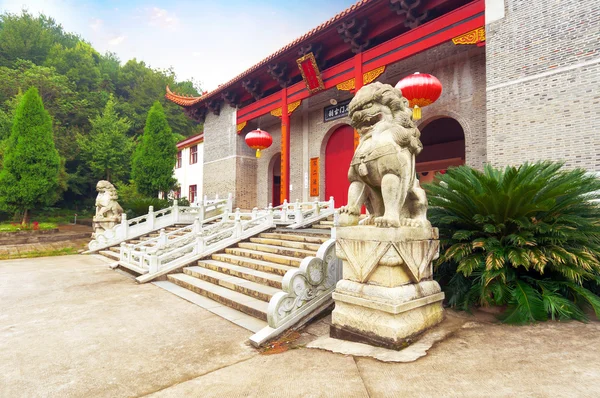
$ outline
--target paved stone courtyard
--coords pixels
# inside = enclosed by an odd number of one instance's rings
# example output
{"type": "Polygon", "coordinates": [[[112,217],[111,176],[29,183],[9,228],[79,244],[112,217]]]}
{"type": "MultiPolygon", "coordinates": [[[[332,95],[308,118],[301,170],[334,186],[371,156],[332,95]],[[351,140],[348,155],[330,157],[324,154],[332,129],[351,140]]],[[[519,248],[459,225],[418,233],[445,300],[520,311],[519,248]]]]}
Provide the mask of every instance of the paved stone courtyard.
{"type": "Polygon", "coordinates": [[[109,269],[106,261],[99,257],[77,255],[0,261],[0,397],[130,397],[150,395],[165,397],[416,397],[549,396],[595,397],[600,395],[600,322],[583,323],[549,323],[522,327],[499,325],[491,317],[450,314],[455,318],[463,318],[467,323],[447,339],[430,349],[427,356],[411,363],[390,364],[367,358],[347,356],[301,346],[327,331],[327,317],[304,330],[294,348],[280,354],[263,355],[247,343],[250,332],[150,284],[138,285],[129,277],[109,269]]]}

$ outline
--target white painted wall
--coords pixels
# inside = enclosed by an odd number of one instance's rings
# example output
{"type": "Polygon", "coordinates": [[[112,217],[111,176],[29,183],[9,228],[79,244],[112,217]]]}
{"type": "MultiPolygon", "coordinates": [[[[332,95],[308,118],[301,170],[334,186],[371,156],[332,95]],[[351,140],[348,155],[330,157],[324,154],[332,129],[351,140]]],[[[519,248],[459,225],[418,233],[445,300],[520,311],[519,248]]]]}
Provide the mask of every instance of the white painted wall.
{"type": "Polygon", "coordinates": [[[189,185],[197,185],[197,194],[196,201],[200,201],[203,197],[203,169],[204,147],[203,143],[198,143],[198,161],[194,164],[190,164],[190,147],[182,149],[182,161],[181,168],[175,168],[174,174],[181,188],[181,197],[185,197],[189,199],[189,185]]]}

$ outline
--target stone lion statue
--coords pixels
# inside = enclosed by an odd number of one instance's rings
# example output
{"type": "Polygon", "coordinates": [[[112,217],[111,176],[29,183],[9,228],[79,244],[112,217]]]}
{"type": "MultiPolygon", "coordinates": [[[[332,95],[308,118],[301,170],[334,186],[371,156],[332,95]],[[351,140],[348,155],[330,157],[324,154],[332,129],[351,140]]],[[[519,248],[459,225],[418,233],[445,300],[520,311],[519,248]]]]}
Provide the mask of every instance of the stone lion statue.
{"type": "Polygon", "coordinates": [[[98,193],[95,203],[96,208],[96,212],[93,219],[94,223],[94,235],[104,231],[113,227],[119,222],[120,222],[123,211],[122,207],[117,203],[118,195],[116,189],[109,181],[101,180],[97,184],[96,189],[98,193]]]}
{"type": "Polygon", "coordinates": [[[376,82],[361,88],[349,104],[349,114],[352,126],[356,129],[361,139],[352,160],[348,173],[350,184],[348,195],[348,204],[340,209],[340,225],[358,225],[361,206],[365,204],[370,216],[360,222],[363,225],[374,225],[380,227],[398,227],[402,226],[421,227],[431,226],[426,217],[427,204],[425,191],[420,187],[415,170],[415,158],[423,148],[420,138],[420,134],[411,117],[412,112],[408,105],[408,100],[402,96],[401,91],[387,84],[376,82]]]}

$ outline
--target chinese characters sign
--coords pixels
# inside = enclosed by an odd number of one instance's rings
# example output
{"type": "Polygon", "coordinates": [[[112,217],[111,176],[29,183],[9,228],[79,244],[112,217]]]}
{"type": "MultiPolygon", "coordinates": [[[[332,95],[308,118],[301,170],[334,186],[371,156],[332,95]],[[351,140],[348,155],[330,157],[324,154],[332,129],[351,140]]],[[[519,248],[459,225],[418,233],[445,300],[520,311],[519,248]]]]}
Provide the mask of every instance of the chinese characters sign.
{"type": "Polygon", "coordinates": [[[310,158],[310,196],[319,196],[319,158],[318,157],[314,158],[310,158]]]}
{"type": "Polygon", "coordinates": [[[324,120],[325,122],[338,119],[348,115],[348,106],[351,100],[347,100],[332,106],[328,106],[324,108],[324,120]]]}

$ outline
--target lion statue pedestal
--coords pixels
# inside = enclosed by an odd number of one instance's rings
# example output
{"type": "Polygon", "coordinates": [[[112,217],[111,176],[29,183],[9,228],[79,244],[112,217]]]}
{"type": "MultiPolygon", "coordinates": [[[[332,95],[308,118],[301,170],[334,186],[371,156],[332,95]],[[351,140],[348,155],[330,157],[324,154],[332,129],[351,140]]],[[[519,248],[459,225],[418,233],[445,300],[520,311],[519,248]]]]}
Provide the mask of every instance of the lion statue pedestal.
{"type": "Polygon", "coordinates": [[[432,227],[426,217],[427,205],[426,194],[419,184],[415,171],[415,158],[421,151],[420,133],[411,118],[412,113],[400,91],[387,84],[374,83],[361,88],[349,104],[349,116],[360,137],[360,142],[353,157],[348,174],[351,183],[348,196],[348,205],[341,208],[336,230],[336,254],[343,262],[343,279],[338,282],[333,296],[335,308],[332,314],[331,337],[397,349],[405,347],[414,337],[443,320],[443,294],[439,285],[432,277],[432,262],[439,254],[438,230],[432,227]],[[364,204],[370,214],[359,223],[360,209],[364,204]]]}

